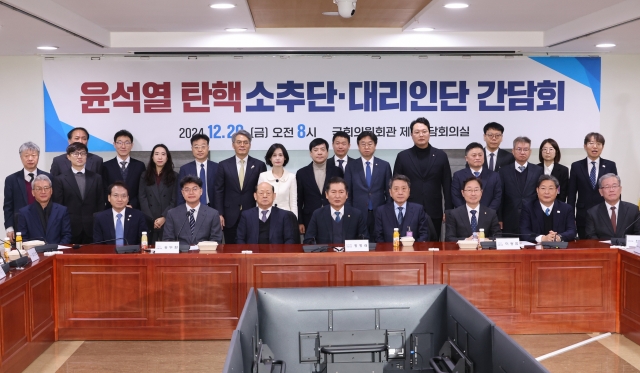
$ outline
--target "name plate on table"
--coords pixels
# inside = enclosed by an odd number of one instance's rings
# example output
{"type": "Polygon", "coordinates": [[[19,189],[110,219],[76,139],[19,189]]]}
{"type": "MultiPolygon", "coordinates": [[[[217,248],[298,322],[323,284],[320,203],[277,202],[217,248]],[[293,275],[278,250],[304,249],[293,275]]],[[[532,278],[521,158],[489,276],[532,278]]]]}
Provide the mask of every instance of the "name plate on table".
{"type": "Polygon", "coordinates": [[[35,248],[32,248],[27,251],[27,252],[32,262],[35,262],[39,260],[39,256],[35,248]]]}
{"type": "Polygon", "coordinates": [[[640,235],[626,235],[626,246],[629,247],[638,247],[640,243],[640,235]]]}
{"type": "Polygon", "coordinates": [[[179,254],[179,243],[178,241],[174,242],[165,242],[157,241],[155,244],[154,254],[179,254]]]}
{"type": "Polygon", "coordinates": [[[369,241],[367,240],[345,240],[345,252],[368,252],[369,250],[369,241]]]}
{"type": "Polygon", "coordinates": [[[496,249],[499,250],[520,250],[520,247],[519,238],[497,238],[495,239],[496,245],[496,249]]]}

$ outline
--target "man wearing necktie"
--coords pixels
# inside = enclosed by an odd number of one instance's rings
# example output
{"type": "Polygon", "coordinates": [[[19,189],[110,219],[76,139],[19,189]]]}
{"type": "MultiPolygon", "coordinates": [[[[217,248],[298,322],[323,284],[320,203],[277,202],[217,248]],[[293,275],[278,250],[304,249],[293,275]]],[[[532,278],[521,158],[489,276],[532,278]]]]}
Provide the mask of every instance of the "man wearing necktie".
{"type": "MultiPolygon", "coordinates": [[[[141,161],[131,158],[130,154],[133,147],[133,136],[128,130],[121,130],[115,133],[113,144],[117,153],[116,157],[103,163],[102,168],[102,179],[104,184],[105,194],[108,198],[109,193],[108,187],[117,181],[121,181],[125,183],[129,192],[129,202],[128,207],[136,209],[140,209],[139,198],[138,200],[140,179],[146,168],[145,164],[141,161]]],[[[110,204],[106,203],[106,209],[110,209],[110,204]]]]}
{"type": "Polygon", "coordinates": [[[541,175],[538,180],[536,190],[538,200],[535,200],[523,206],[520,221],[520,229],[522,240],[526,240],[538,243],[552,241],[571,241],[575,239],[576,234],[576,230],[574,210],[571,206],[557,199],[559,189],[559,182],[554,176],[548,175],[541,175]]]}
{"type": "Polygon", "coordinates": [[[111,208],[95,214],[93,233],[94,242],[99,242],[107,244],[111,244],[115,243],[117,246],[128,245],[139,245],[141,240],[142,232],[148,231],[145,216],[141,211],[128,207],[129,201],[129,193],[127,185],[121,181],[117,181],[108,187],[108,198],[111,208]]]}
{"type": "Polygon", "coordinates": [[[465,201],[465,204],[454,209],[446,212],[446,230],[445,241],[454,242],[460,240],[472,240],[474,232],[479,232],[479,229],[484,229],[486,238],[500,237],[501,233],[496,212],[492,209],[481,203],[483,192],[483,181],[473,176],[471,176],[462,182],[461,193],[465,201]]]}
{"type": "Polygon", "coordinates": [[[481,144],[476,142],[472,142],[466,147],[465,152],[466,167],[454,173],[452,178],[451,193],[454,207],[464,206],[465,202],[461,192],[463,182],[470,177],[474,176],[482,180],[483,188],[481,203],[486,206],[496,211],[499,209],[502,196],[501,181],[498,173],[490,170],[484,163],[484,151],[481,144]]]}
{"type": "Polygon", "coordinates": [[[355,160],[354,158],[347,156],[350,149],[350,135],[343,131],[338,131],[334,133],[332,140],[332,147],[335,155],[328,160],[334,162],[335,166],[341,169],[342,173],[344,174],[346,170],[348,163],[355,160]]]}
{"type": "Polygon", "coordinates": [[[600,176],[598,183],[600,193],[605,200],[587,211],[586,228],[586,239],[610,240],[612,238],[626,238],[626,235],[640,235],[640,212],[637,205],[629,202],[621,201],[622,186],[620,176],[611,173],[600,176]]]}
{"type": "MultiPolygon", "coordinates": [[[[208,159],[210,150],[209,145],[209,136],[202,134],[196,134],[190,138],[192,153],[194,157],[194,161],[187,163],[180,167],[178,178],[180,180],[189,175],[199,177],[203,182],[202,186],[203,192],[199,202],[213,208],[215,201],[215,183],[218,167],[218,163],[208,159]]],[[[176,182],[177,201],[176,205],[184,204],[185,202],[182,192],[176,182]]]]}
{"type": "Polygon", "coordinates": [[[486,146],[483,150],[485,151],[484,166],[491,171],[498,172],[501,167],[509,164],[515,161],[514,156],[510,151],[499,148],[503,139],[504,126],[496,122],[490,122],[484,126],[483,130],[484,132],[484,139],[486,146]]]}

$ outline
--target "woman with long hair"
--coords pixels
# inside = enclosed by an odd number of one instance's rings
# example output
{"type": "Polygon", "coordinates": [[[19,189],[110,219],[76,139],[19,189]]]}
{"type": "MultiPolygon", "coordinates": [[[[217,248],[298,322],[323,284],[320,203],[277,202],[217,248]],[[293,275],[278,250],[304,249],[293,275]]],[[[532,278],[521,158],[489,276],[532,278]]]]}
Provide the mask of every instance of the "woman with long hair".
{"type": "Polygon", "coordinates": [[[289,156],[285,147],[281,144],[275,142],[268,150],[265,156],[266,164],[272,167],[271,169],[261,173],[259,177],[258,184],[266,181],[272,185],[276,194],[274,205],[280,209],[290,211],[294,213],[296,217],[298,216],[297,195],[297,184],[295,175],[284,169],[289,160],[289,156]]]}

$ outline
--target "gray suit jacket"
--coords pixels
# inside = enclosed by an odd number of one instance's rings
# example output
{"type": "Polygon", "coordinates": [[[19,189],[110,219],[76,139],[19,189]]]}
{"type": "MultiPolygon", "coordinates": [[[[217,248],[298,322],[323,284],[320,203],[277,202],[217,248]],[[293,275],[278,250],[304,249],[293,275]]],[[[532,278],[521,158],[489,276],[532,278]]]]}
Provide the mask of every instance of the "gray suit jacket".
{"type": "Polygon", "coordinates": [[[205,205],[200,205],[195,224],[194,234],[192,235],[190,229],[188,219],[188,213],[186,205],[182,204],[169,210],[166,217],[166,221],[164,226],[163,241],[178,241],[182,244],[196,245],[198,243],[204,241],[211,241],[222,242],[222,233],[218,211],[205,205]]]}
{"type": "MultiPolygon", "coordinates": [[[[67,157],[66,153],[58,156],[54,157],[51,167],[50,172],[51,176],[54,178],[69,169],[71,169],[71,164],[67,157]]],[[[102,169],[103,159],[99,156],[88,152],[87,161],[85,167],[86,170],[90,170],[99,175],[102,175],[102,169]]]]}

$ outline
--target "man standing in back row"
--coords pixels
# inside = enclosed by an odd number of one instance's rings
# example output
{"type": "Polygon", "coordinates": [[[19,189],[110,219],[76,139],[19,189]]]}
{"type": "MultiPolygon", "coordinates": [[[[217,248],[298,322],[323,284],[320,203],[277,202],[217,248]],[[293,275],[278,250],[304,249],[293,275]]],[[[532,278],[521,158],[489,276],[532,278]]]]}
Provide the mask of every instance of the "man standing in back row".
{"type": "Polygon", "coordinates": [[[498,172],[501,167],[510,164],[515,161],[514,155],[510,152],[499,147],[503,139],[504,127],[500,124],[496,122],[490,122],[483,127],[485,144],[486,144],[485,151],[484,164],[489,170],[498,172]]]}
{"type": "MultiPolygon", "coordinates": [[[[58,156],[54,157],[50,171],[51,177],[54,178],[63,173],[68,169],[72,167],[66,153],[58,156]]],[[[69,145],[76,142],[79,142],[87,146],[90,136],[87,130],[82,127],[76,127],[69,131],[67,135],[69,145]]],[[[85,164],[85,168],[89,171],[102,175],[102,171],[103,159],[99,156],[88,152],[85,164]]]]}

